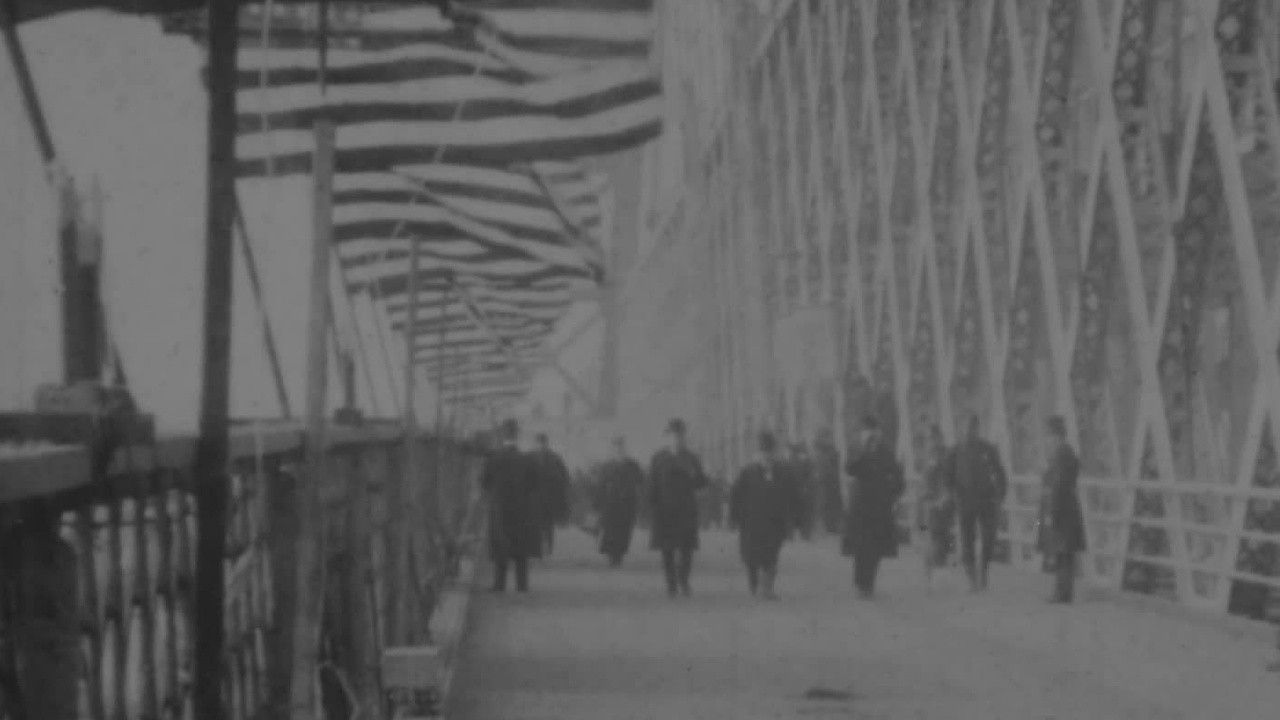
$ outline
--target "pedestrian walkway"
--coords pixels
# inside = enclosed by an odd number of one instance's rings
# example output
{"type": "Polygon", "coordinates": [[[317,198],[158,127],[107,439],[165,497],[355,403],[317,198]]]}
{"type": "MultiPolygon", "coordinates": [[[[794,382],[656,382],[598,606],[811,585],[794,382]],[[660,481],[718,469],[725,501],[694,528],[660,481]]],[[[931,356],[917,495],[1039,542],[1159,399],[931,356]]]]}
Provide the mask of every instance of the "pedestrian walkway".
{"type": "MultiPolygon", "coordinates": [[[[634,553],[622,568],[610,570],[586,534],[562,531],[555,556],[535,568],[532,594],[477,595],[450,716],[462,720],[751,720],[757,718],[926,718],[943,720],[1266,719],[1280,718],[1280,677],[1264,672],[1271,637],[1266,628],[1086,591],[1079,605],[1063,607],[1044,604],[1048,579],[1002,567],[994,568],[990,593],[971,597],[954,571],[927,590],[915,555],[887,562],[881,577],[881,596],[871,602],[854,599],[849,569],[830,540],[785,547],[779,584],[782,601],[770,603],[749,598],[732,535],[704,534],[704,550],[696,557],[692,599],[667,599],[655,553],[634,553]]],[[[488,583],[488,568],[481,568],[479,582],[488,583]]]]}

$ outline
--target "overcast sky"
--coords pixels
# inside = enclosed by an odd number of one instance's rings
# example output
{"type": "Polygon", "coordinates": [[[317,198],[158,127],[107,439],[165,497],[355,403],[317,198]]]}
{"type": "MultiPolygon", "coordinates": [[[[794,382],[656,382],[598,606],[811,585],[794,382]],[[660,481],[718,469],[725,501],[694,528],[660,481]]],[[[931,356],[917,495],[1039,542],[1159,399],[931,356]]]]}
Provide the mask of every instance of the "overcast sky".
{"type": "MultiPolygon", "coordinates": [[[[199,79],[201,52],[191,41],[163,35],[154,21],[95,12],[74,14],[22,27],[22,36],[58,150],[73,174],[85,184],[96,175],[105,191],[104,226],[108,245],[104,281],[110,328],[117,336],[134,391],[143,407],[157,414],[165,431],[194,429],[198,402],[202,288],[206,101],[199,79]]],[[[0,408],[27,408],[38,383],[58,381],[61,372],[57,285],[55,210],[8,62],[0,65],[0,329],[0,408]]],[[[241,182],[239,188],[267,287],[267,297],[297,413],[301,406],[306,324],[309,216],[306,178],[293,181],[241,182]]],[[[232,408],[235,415],[273,417],[279,413],[243,264],[237,256],[232,408]]],[[[390,398],[384,383],[379,393],[385,407],[390,398]]]]}

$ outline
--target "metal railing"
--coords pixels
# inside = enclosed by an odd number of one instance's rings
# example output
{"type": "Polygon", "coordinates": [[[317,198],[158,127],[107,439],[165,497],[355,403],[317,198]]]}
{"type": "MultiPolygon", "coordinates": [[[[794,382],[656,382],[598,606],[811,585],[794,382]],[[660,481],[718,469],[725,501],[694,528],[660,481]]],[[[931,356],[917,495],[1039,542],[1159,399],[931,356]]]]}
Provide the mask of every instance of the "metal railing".
{"type": "MultiPolygon", "coordinates": [[[[181,718],[190,714],[196,525],[192,467],[194,439],[180,438],[120,452],[106,478],[89,478],[87,464],[74,462],[76,449],[47,453],[39,460],[0,456],[0,578],[4,590],[0,627],[0,719],[21,720],[181,718]],[[49,482],[30,481],[49,467],[49,482]]],[[[383,694],[378,671],[382,648],[430,641],[430,621],[439,589],[451,576],[476,521],[475,459],[459,441],[422,438],[420,478],[408,483],[404,471],[405,443],[398,425],[371,424],[356,428],[333,427],[327,447],[328,470],[322,491],[322,586],[305,589],[325,597],[316,687],[328,717],[379,717],[383,694]]],[[[231,506],[227,521],[225,699],[229,720],[287,717],[293,657],[280,632],[289,622],[296,595],[295,536],[290,510],[302,485],[304,435],[297,425],[274,424],[232,430],[231,506]]]]}

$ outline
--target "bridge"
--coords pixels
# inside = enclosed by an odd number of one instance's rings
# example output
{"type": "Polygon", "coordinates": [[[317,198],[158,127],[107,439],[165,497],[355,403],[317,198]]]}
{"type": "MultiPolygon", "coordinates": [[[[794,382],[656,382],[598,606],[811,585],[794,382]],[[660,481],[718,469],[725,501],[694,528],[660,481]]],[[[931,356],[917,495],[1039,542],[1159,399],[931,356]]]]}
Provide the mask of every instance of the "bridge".
{"type": "Polygon", "coordinates": [[[311,718],[452,717],[1273,717],[1280,655],[1280,8],[1278,0],[474,0],[381,3],[310,0],[9,0],[0,4],[8,62],[0,79],[0,223],[15,236],[0,272],[0,436],[0,719],[311,718]],[[870,414],[884,427],[910,478],[899,525],[909,533],[931,427],[951,443],[974,415],[1011,470],[992,589],[969,595],[952,572],[924,588],[916,541],[887,565],[883,597],[860,603],[831,538],[786,547],[778,603],[749,599],[729,535],[708,531],[691,599],[667,600],[647,550],[609,570],[578,529],[535,571],[532,594],[486,595],[478,471],[494,420],[518,416],[586,473],[616,433],[646,456],[669,417],[683,417],[711,475],[729,480],[748,460],[763,428],[800,443],[830,431],[844,457],[856,451],[856,422],[870,414]],[[1080,456],[1087,541],[1080,603],[1050,607],[1036,541],[1047,415],[1060,415],[1080,456]]]}

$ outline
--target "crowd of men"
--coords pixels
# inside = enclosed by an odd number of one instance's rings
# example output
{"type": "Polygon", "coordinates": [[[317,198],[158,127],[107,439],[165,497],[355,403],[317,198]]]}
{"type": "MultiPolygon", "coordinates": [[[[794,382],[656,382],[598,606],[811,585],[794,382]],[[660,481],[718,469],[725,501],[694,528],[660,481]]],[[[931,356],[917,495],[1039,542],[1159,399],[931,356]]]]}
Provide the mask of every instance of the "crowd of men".
{"type": "MultiPolygon", "coordinates": [[[[623,438],[614,439],[610,459],[574,484],[562,458],[550,448],[545,434],[536,436],[536,450],[526,454],[517,448],[519,426],[508,420],[498,429],[501,446],[489,455],[480,480],[489,500],[489,549],[495,569],[493,590],[504,592],[509,568],[514,568],[517,591],[529,590],[529,560],[548,556],[554,545],[555,526],[569,523],[575,505],[589,509],[601,551],[610,566],[619,566],[630,551],[637,524],[648,525],[651,549],[660,553],[666,589],[671,597],[690,596],[693,561],[705,523],[725,521],[737,534],[749,592],[767,599],[776,598],[779,562],[784,544],[794,538],[809,540],[822,533],[839,537],[842,554],[852,559],[853,583],[859,597],[873,597],[881,560],[896,556],[901,537],[898,507],[906,487],[903,468],[875,417],[867,417],[844,465],[829,432],[819,433],[811,458],[804,444],[792,444],[784,455],[774,434],[766,431],[758,435],[756,454],[728,487],[709,478],[698,455],[689,447],[685,422],[675,418],[666,425],[664,445],[644,467],[629,455],[623,438]]],[[[925,541],[925,572],[930,581],[935,570],[951,563],[958,527],[960,559],[973,592],[985,590],[995,553],[1000,512],[1009,484],[997,447],[981,437],[978,418],[973,417],[959,443],[947,447],[940,430],[932,427],[930,451],[924,464],[918,516],[925,541]]],[[[1045,460],[1039,544],[1056,577],[1050,602],[1072,603],[1077,554],[1084,550],[1084,523],[1077,492],[1079,461],[1067,442],[1064,420],[1053,416],[1045,425],[1051,448],[1045,460]]]]}

